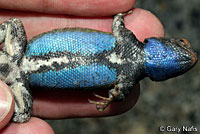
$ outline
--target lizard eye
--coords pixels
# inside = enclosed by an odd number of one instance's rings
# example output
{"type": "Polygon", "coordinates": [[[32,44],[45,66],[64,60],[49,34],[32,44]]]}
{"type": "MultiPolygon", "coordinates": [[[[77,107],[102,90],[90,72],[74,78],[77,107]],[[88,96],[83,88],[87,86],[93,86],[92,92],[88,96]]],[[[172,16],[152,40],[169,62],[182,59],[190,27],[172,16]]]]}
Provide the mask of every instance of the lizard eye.
{"type": "Polygon", "coordinates": [[[182,43],[181,45],[185,46],[190,48],[191,46],[189,41],[183,38],[183,39],[178,40],[182,43]]]}

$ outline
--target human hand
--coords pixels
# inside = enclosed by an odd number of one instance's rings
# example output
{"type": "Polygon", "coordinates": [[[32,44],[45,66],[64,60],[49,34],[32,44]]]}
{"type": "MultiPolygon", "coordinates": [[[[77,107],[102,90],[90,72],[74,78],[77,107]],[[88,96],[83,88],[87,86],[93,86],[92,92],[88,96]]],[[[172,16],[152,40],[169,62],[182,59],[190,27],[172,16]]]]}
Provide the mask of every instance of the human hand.
{"type": "MultiPolygon", "coordinates": [[[[120,12],[127,11],[132,8],[135,2],[134,0],[128,0],[116,2],[113,0],[102,2],[104,0],[99,0],[99,2],[95,4],[92,0],[86,3],[78,1],[68,1],[65,3],[53,3],[54,1],[47,3],[40,3],[40,1],[35,3],[28,1],[23,1],[17,3],[11,0],[4,1],[0,1],[0,8],[21,10],[21,12],[8,10],[0,9],[0,23],[12,17],[20,18],[24,24],[28,39],[42,32],[50,31],[51,29],[67,27],[85,27],[102,31],[111,32],[112,17],[89,18],[87,17],[75,17],[63,15],[57,15],[51,13],[55,13],[69,14],[83,16],[110,16],[120,12]],[[41,13],[26,12],[22,12],[23,11],[36,11],[41,13]],[[113,3],[111,7],[107,3],[113,3]],[[50,13],[52,14],[43,14],[45,13],[50,13]]],[[[107,94],[107,92],[101,93],[93,91],[92,92],[56,91],[49,91],[33,89],[34,104],[33,105],[33,115],[42,118],[49,118],[54,119],[58,118],[81,117],[90,117],[114,115],[119,114],[128,110],[136,103],[139,93],[139,86],[137,85],[131,94],[127,98],[125,101],[113,103],[104,111],[100,112],[96,110],[95,105],[89,104],[88,99],[93,99],[93,93],[101,94],[107,94]]],[[[142,41],[145,38],[155,36],[164,36],[164,31],[162,26],[158,19],[149,12],[141,9],[134,9],[132,14],[125,17],[125,21],[126,27],[134,32],[138,39],[142,41]]],[[[19,133],[38,133],[37,131],[44,134],[47,133],[53,133],[53,131],[48,124],[41,119],[33,117],[29,122],[21,124],[11,123],[6,127],[0,131],[2,133],[8,133],[12,132],[19,133]]],[[[10,92],[7,86],[0,82],[1,86],[0,87],[0,102],[6,102],[4,103],[0,103],[0,128],[3,128],[7,124],[13,113],[14,103],[11,94],[8,100],[3,101],[3,97],[5,97],[4,91],[10,92]],[[8,109],[4,113],[3,109],[8,109]],[[5,116],[2,118],[3,112],[5,116]]]]}

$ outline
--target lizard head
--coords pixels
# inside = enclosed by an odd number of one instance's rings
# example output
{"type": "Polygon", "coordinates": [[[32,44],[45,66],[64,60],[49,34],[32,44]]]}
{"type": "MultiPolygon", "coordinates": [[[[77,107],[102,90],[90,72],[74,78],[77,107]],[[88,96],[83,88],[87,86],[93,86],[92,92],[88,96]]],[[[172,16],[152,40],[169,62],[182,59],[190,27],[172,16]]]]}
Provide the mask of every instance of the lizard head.
{"type": "Polygon", "coordinates": [[[197,61],[197,57],[196,53],[192,50],[189,42],[185,39],[175,39],[155,38],[149,38],[144,41],[145,45],[144,52],[145,50],[145,62],[144,64],[146,73],[149,78],[155,81],[159,81],[168,79],[182,74],[190,69],[194,66],[197,61]]]}

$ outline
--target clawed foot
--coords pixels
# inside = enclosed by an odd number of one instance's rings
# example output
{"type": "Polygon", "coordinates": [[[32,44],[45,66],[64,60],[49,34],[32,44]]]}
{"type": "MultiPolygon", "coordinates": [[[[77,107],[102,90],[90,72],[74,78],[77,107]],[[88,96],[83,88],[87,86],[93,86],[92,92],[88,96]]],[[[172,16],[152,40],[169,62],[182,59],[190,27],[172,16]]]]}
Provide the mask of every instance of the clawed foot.
{"type": "Polygon", "coordinates": [[[118,13],[117,15],[121,16],[125,16],[132,13],[133,11],[134,10],[129,10],[129,11],[122,13],[118,13]]]}
{"type": "Polygon", "coordinates": [[[89,103],[94,104],[96,104],[96,107],[98,111],[102,111],[112,102],[113,98],[112,94],[111,96],[107,98],[108,97],[99,96],[101,95],[94,94],[94,96],[103,100],[105,101],[101,102],[95,101],[88,99],[89,103]]]}
{"type": "Polygon", "coordinates": [[[12,121],[18,123],[22,123],[26,122],[30,119],[31,113],[29,110],[27,113],[18,113],[14,112],[14,117],[13,115],[12,121]]]}

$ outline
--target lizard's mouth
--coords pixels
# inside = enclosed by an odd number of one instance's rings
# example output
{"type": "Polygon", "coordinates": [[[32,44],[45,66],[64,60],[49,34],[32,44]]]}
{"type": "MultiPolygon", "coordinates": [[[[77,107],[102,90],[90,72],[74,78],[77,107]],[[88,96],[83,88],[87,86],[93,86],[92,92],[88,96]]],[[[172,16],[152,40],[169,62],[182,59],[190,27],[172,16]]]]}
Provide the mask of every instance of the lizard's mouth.
{"type": "Polygon", "coordinates": [[[192,62],[193,60],[193,65],[195,65],[197,63],[198,59],[197,60],[197,55],[194,51],[192,54],[193,55],[192,62]]]}
{"type": "Polygon", "coordinates": [[[187,39],[181,38],[183,39],[179,39],[180,43],[176,43],[178,44],[183,48],[189,53],[190,53],[192,62],[193,65],[191,66],[195,65],[197,63],[198,59],[197,60],[197,55],[192,49],[190,43],[187,39]]]}

